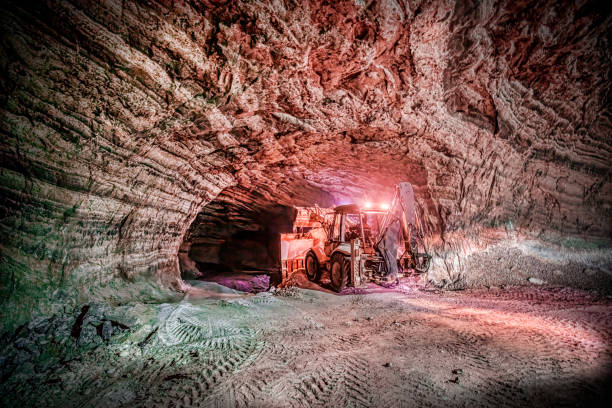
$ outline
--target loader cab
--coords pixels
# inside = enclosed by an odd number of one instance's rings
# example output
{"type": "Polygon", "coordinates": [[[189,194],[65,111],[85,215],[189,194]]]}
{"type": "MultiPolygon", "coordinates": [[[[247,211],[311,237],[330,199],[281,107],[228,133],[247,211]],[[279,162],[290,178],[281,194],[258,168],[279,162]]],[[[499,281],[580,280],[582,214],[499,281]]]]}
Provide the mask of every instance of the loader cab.
{"type": "Polygon", "coordinates": [[[331,224],[328,236],[330,241],[340,243],[348,242],[354,238],[359,238],[361,234],[359,232],[361,224],[360,218],[361,216],[359,207],[355,205],[345,205],[334,208],[334,213],[333,220],[331,224]],[[354,235],[358,232],[357,236],[354,235]]]}
{"type": "Polygon", "coordinates": [[[337,207],[334,210],[333,219],[329,227],[328,236],[328,241],[326,247],[326,254],[328,255],[339,245],[343,243],[348,243],[354,239],[359,239],[363,246],[366,252],[373,252],[376,238],[378,235],[385,211],[374,209],[365,210],[354,204],[350,204],[337,207]]]}

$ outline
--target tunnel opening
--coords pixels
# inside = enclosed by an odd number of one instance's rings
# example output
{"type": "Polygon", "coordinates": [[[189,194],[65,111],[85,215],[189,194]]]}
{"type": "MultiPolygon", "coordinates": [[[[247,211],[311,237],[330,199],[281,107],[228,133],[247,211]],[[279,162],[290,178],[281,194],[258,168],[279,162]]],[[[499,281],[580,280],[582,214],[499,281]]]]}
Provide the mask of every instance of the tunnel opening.
{"type": "Polygon", "coordinates": [[[265,290],[270,286],[280,283],[280,239],[281,233],[291,232],[296,214],[295,208],[290,205],[282,204],[259,192],[249,191],[236,187],[223,190],[220,195],[204,207],[196,217],[185,236],[179,251],[179,263],[182,280],[212,280],[233,288],[254,292],[265,290]]]}

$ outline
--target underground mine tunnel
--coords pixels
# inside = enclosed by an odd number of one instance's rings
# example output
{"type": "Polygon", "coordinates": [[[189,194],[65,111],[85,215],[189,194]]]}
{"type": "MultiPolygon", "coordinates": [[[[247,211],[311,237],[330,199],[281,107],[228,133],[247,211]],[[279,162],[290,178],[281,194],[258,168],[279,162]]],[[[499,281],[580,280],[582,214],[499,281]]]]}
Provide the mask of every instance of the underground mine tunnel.
{"type": "Polygon", "coordinates": [[[197,406],[232,407],[457,407],[609,406],[612,365],[612,132],[610,102],[610,5],[599,1],[339,0],[148,0],[4,0],[0,5],[0,170],[2,197],[0,204],[0,406],[102,407],[197,406]]]}
{"type": "MultiPolygon", "coordinates": [[[[193,221],[179,249],[179,265],[182,279],[204,278],[229,272],[230,285],[237,272],[244,271],[257,272],[273,276],[273,283],[280,284],[281,252],[281,233],[292,233],[296,210],[291,206],[283,205],[265,198],[255,192],[250,192],[230,187],[223,191],[212,201],[205,206],[193,221]]],[[[267,290],[270,284],[269,276],[262,284],[248,290],[255,289],[267,290]]]]}

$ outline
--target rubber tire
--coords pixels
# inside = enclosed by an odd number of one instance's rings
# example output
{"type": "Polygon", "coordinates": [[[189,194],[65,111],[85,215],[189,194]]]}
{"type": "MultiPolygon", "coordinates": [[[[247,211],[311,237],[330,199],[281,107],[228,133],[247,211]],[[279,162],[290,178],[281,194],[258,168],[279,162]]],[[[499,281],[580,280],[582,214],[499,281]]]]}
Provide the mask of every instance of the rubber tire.
{"type": "Polygon", "coordinates": [[[317,258],[315,254],[311,251],[307,253],[305,258],[304,265],[306,276],[309,281],[316,282],[320,279],[320,272],[321,274],[319,263],[317,258]],[[311,258],[313,267],[313,273],[309,273],[308,268],[308,263],[311,258]]]}
{"type": "Polygon", "coordinates": [[[341,292],[347,286],[349,277],[350,264],[350,260],[346,256],[341,253],[336,253],[332,255],[330,263],[330,276],[331,286],[333,290],[337,292],[341,292]],[[336,272],[340,274],[334,280],[334,265],[336,265],[336,272]]]}

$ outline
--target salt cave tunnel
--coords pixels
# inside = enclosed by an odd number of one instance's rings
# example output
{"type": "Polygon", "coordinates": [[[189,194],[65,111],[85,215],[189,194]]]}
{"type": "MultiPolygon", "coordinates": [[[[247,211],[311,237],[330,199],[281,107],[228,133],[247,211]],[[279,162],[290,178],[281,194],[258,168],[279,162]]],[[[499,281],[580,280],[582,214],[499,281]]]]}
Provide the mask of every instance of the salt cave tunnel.
{"type": "Polygon", "coordinates": [[[4,0],[1,7],[0,80],[0,170],[2,197],[0,204],[0,406],[249,406],[268,407],[605,406],[611,398],[612,348],[612,235],[611,12],[609,3],[592,0],[430,0],[141,0],[4,0]],[[399,182],[411,183],[420,227],[431,259],[428,270],[381,285],[333,278],[350,272],[332,259],[308,263],[302,251],[289,271],[284,269],[281,234],[293,234],[302,208],[329,209],[351,203],[390,203],[399,182]],[[323,269],[321,278],[307,279],[314,264],[323,269]]]}

